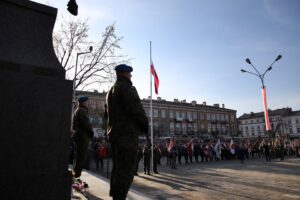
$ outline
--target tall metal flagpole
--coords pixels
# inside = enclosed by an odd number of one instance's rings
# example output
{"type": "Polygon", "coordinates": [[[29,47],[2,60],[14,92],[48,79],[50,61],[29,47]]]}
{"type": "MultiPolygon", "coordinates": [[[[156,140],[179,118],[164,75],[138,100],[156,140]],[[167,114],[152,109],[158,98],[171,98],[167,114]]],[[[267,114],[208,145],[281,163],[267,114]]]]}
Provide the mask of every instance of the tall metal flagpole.
{"type": "Polygon", "coordinates": [[[154,170],[153,169],[153,144],[154,146],[153,141],[153,115],[152,98],[152,75],[151,70],[152,60],[152,56],[151,41],[150,42],[150,105],[151,121],[151,145],[152,143],[151,148],[151,168],[152,174],[154,170]]]}

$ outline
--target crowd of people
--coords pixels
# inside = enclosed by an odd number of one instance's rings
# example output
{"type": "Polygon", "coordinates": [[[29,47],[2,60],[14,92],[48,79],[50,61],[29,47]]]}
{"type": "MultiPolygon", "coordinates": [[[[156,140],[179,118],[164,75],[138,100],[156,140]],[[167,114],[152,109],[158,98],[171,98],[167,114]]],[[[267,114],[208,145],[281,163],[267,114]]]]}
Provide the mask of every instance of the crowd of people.
{"type": "MultiPolygon", "coordinates": [[[[204,140],[196,138],[190,139],[180,139],[170,138],[168,139],[158,140],[154,143],[153,150],[153,173],[159,173],[157,165],[161,165],[161,160],[165,158],[171,169],[176,169],[176,165],[218,161],[227,160],[239,160],[243,164],[245,159],[265,158],[266,162],[270,162],[273,159],[283,160],[284,156],[295,155],[297,150],[292,141],[289,141],[284,138],[264,138],[266,139],[257,138],[242,140],[239,139],[235,140],[224,140],[216,139],[204,140]]],[[[94,138],[89,148],[89,157],[88,162],[90,162],[92,158],[96,164],[96,170],[103,170],[103,165],[104,159],[109,157],[109,145],[103,140],[94,138]]],[[[137,151],[138,151],[138,156],[136,166],[136,175],[138,175],[139,163],[142,162],[143,168],[145,174],[151,175],[151,162],[152,156],[151,147],[146,142],[140,141],[137,151]]],[[[90,166],[87,163],[87,168],[90,166]]]]}

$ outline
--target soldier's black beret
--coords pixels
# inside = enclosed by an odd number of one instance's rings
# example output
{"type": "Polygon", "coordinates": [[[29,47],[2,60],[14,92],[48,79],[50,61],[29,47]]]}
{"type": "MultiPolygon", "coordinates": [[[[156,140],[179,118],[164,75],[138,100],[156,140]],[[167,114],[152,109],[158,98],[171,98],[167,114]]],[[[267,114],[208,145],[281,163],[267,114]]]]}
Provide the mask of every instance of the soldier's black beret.
{"type": "Polygon", "coordinates": [[[84,96],[82,96],[78,98],[78,102],[81,103],[82,103],[88,100],[88,97],[84,96]]]}
{"type": "Polygon", "coordinates": [[[115,68],[116,73],[117,72],[122,72],[120,73],[125,72],[132,72],[133,70],[133,68],[132,67],[125,64],[119,64],[121,65],[117,65],[115,68]]]}

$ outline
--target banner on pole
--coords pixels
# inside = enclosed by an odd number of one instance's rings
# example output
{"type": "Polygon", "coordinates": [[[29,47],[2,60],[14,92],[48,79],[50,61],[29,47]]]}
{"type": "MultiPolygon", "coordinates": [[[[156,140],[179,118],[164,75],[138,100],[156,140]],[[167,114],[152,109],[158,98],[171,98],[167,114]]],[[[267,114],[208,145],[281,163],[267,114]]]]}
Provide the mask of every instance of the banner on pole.
{"type": "Polygon", "coordinates": [[[271,130],[271,127],[269,119],[268,109],[267,104],[266,91],[266,87],[263,87],[262,90],[263,103],[264,107],[264,112],[265,120],[266,130],[269,131],[271,130]]]}

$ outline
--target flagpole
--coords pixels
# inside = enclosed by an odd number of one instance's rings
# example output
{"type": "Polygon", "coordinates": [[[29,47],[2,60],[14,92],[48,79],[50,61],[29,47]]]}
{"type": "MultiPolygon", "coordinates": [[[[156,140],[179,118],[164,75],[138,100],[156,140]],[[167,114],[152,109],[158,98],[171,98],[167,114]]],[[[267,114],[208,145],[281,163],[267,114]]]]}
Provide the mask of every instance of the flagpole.
{"type": "Polygon", "coordinates": [[[151,121],[151,145],[152,143],[151,148],[151,168],[152,174],[154,170],[153,169],[153,144],[154,146],[153,139],[153,115],[152,98],[152,76],[151,72],[152,58],[152,51],[151,40],[150,43],[150,105],[151,121]]]}

